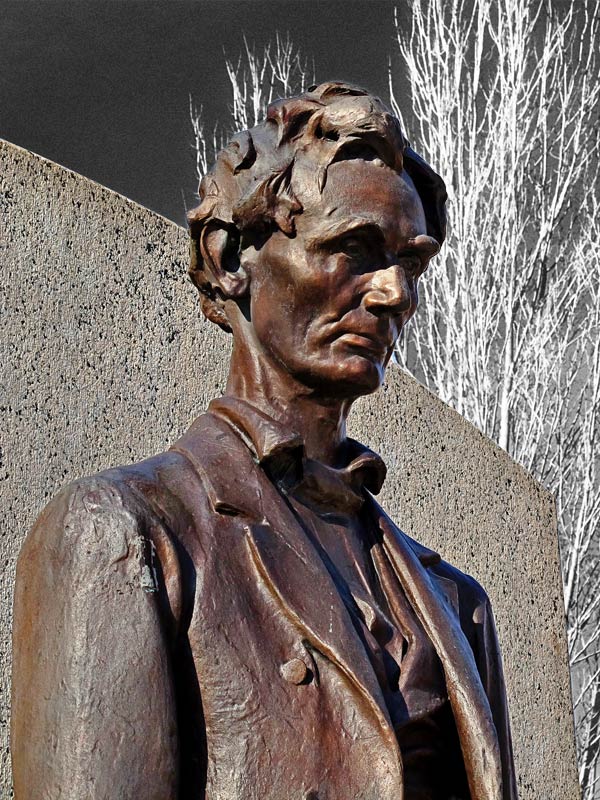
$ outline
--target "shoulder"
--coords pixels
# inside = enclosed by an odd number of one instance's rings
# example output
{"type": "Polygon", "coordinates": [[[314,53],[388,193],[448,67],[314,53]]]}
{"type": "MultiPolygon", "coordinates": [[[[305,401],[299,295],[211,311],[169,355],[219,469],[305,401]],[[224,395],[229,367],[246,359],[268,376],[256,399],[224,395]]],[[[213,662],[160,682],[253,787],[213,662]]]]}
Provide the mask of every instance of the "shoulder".
{"type": "Polygon", "coordinates": [[[432,567],[433,572],[441,577],[453,581],[457,587],[460,599],[471,607],[475,607],[489,603],[489,598],[483,586],[473,577],[469,574],[462,571],[447,561],[441,560],[432,567]]]}
{"type": "Polygon", "coordinates": [[[66,522],[76,516],[87,515],[91,517],[98,518],[116,514],[122,517],[144,516],[149,510],[148,504],[144,499],[148,486],[159,487],[160,481],[159,475],[161,467],[167,464],[171,457],[170,453],[163,453],[150,459],[134,464],[107,469],[96,474],[79,478],[66,485],[53,497],[40,514],[36,523],[62,520],[66,522]]]}
{"type": "Polygon", "coordinates": [[[107,472],[79,479],[64,487],[45,507],[26,538],[19,557],[17,578],[30,574],[33,569],[49,573],[70,572],[88,576],[106,569],[127,557],[133,549],[143,549],[143,522],[147,512],[126,481],[107,472]]]}
{"type": "Polygon", "coordinates": [[[473,577],[447,562],[442,560],[431,569],[436,575],[451,582],[456,588],[456,596],[457,606],[461,627],[475,650],[482,649],[476,643],[489,636],[495,629],[494,617],[489,596],[481,584],[473,577]]]}
{"type": "Polygon", "coordinates": [[[168,514],[161,514],[159,509],[173,507],[171,499],[174,489],[164,477],[171,471],[181,475],[188,468],[181,456],[166,452],[145,461],[111,469],[73,481],[60,490],[43,509],[26,538],[19,557],[17,578],[37,570],[85,575],[97,574],[123,562],[134,561],[138,564],[141,582],[149,580],[145,564],[152,553],[162,550],[157,545],[170,539],[168,514]]]}
{"type": "MultiPolygon", "coordinates": [[[[79,608],[83,619],[95,606],[98,613],[111,598],[120,597],[124,610],[133,603],[150,602],[168,623],[169,634],[176,635],[188,602],[180,542],[154,504],[157,493],[167,491],[156,476],[156,470],[166,465],[160,455],[156,464],[143,463],[110,470],[77,480],[64,487],[47,505],[26,537],[18,559],[15,589],[15,613],[26,614],[33,597],[54,597],[54,603],[73,609],[79,608]]],[[[167,498],[160,505],[168,505],[167,498]]]]}
{"type": "Polygon", "coordinates": [[[450,563],[442,559],[439,553],[429,548],[399,529],[378,504],[371,498],[372,504],[380,524],[383,521],[390,532],[394,533],[396,538],[400,537],[413,551],[423,567],[446,583],[446,588],[450,589],[460,610],[461,623],[469,627],[474,623],[483,621],[484,615],[490,615],[490,602],[486,591],[476,579],[450,563]]]}

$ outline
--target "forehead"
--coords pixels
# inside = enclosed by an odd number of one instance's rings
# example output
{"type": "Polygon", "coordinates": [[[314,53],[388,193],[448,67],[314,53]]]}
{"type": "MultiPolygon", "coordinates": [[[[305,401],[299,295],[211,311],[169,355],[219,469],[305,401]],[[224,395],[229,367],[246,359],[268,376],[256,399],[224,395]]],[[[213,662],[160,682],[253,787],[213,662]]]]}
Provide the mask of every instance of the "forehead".
{"type": "Polygon", "coordinates": [[[358,221],[378,225],[384,231],[408,238],[426,233],[426,224],[422,204],[411,179],[406,172],[398,173],[379,161],[365,161],[357,159],[333,163],[329,166],[324,190],[320,193],[314,170],[304,172],[295,187],[304,211],[296,217],[296,227],[298,235],[326,235],[329,230],[343,229],[346,224],[351,225],[358,221]]]}

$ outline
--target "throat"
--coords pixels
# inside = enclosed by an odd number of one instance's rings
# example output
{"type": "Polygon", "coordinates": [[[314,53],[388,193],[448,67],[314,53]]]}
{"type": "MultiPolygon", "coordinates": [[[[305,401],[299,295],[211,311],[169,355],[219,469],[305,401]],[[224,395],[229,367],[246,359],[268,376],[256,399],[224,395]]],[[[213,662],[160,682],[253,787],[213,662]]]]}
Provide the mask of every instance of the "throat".
{"type": "Polygon", "coordinates": [[[323,396],[317,389],[309,387],[297,380],[279,364],[267,359],[254,348],[246,347],[238,341],[234,345],[226,391],[226,396],[245,401],[290,431],[297,433],[303,440],[306,457],[335,468],[344,462],[346,435],[346,421],[353,399],[323,396]]]}

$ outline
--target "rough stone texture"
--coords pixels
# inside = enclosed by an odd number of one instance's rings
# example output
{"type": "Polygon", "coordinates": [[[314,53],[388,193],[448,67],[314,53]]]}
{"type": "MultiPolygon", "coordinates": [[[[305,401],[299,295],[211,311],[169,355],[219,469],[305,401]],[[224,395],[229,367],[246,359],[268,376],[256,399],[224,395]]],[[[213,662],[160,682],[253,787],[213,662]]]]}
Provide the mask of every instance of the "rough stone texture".
{"type": "MultiPolygon", "coordinates": [[[[0,550],[4,571],[1,592],[0,747],[0,795],[10,797],[8,744],[11,598],[16,557],[24,535],[47,500],[68,480],[116,464],[137,460],[164,449],[223,387],[229,350],[229,338],[200,318],[194,292],[186,280],[187,234],[172,223],[97,184],[15,146],[0,142],[1,305],[4,334],[1,344],[0,483],[4,508],[0,550]]],[[[398,370],[390,369],[384,390],[357,403],[350,433],[380,452],[390,468],[382,503],[404,529],[480,580],[492,598],[504,655],[521,800],[576,800],[578,793],[553,498],[508,456],[416,382],[398,370]]]]}

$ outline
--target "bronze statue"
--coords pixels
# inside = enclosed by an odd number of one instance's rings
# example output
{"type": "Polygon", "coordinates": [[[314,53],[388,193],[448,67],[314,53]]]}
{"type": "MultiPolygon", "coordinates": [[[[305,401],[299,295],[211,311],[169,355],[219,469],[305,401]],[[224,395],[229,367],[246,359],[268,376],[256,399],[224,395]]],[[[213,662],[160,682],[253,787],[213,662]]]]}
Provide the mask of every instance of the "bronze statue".
{"type": "Polygon", "coordinates": [[[501,660],[489,601],[482,587],[399,530],[375,502],[386,468],[376,453],[346,437],[345,422],[354,400],[379,388],[398,335],[417,307],[417,282],[445,238],[444,182],[407,144],[398,121],[377,98],[343,83],[327,83],[271,105],[264,123],[233,138],[201,185],[201,204],[189,216],[192,245],[191,273],[207,317],[234,335],[228,389],[167,453],[73,483],[51,501],[28,536],[19,560],[15,605],[12,748],[16,799],[157,800],[517,800],[501,660]]]}

